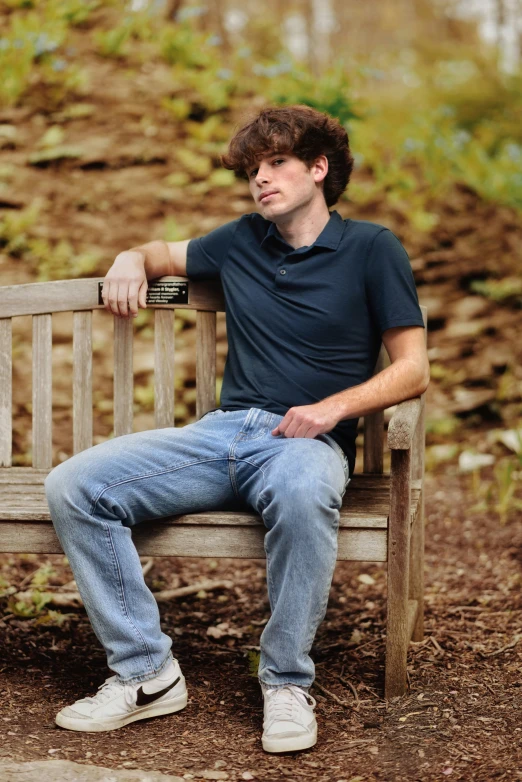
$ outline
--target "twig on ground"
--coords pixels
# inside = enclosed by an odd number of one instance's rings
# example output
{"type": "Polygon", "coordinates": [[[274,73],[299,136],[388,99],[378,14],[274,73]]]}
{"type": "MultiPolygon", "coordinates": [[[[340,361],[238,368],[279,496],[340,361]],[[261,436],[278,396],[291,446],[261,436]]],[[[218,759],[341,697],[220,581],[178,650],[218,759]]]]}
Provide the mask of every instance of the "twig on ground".
{"type": "Polygon", "coordinates": [[[436,650],[436,651],[442,655],[446,654],[445,653],[444,651],[437,641],[433,636],[429,636],[429,640],[432,644],[436,650]]]}
{"type": "Polygon", "coordinates": [[[214,581],[205,581],[191,585],[174,589],[168,589],[153,593],[158,602],[164,602],[174,598],[182,597],[202,591],[211,591],[217,589],[230,589],[234,586],[234,582],[227,580],[216,580],[214,581]]]}
{"type": "Polygon", "coordinates": [[[321,692],[328,696],[341,705],[352,709],[355,707],[346,701],[339,698],[336,694],[331,692],[321,685],[316,681],[312,684],[321,692]]]}
{"type": "MultiPolygon", "coordinates": [[[[228,580],[216,580],[214,581],[204,581],[191,585],[174,589],[168,589],[153,593],[155,599],[159,602],[165,602],[175,598],[182,597],[196,593],[202,590],[209,591],[217,589],[229,589],[233,587],[233,582],[228,580]]],[[[83,602],[79,592],[68,592],[64,593],[53,593],[50,604],[61,607],[66,607],[79,608],[83,606],[83,602]]]]}
{"type": "Polygon", "coordinates": [[[49,605],[53,605],[58,607],[79,608],[83,607],[83,601],[79,592],[69,592],[61,593],[52,593],[52,598],[49,602],[49,605]]]}
{"type": "Polygon", "coordinates": [[[154,564],[154,558],[152,557],[144,561],[140,560],[142,563],[142,569],[143,577],[144,577],[149,573],[152,568],[154,564]]]}
{"type": "MultiPolygon", "coordinates": [[[[358,707],[359,699],[359,698],[357,690],[353,684],[347,679],[342,676],[343,675],[338,675],[339,680],[346,686],[350,689],[353,695],[357,705],[358,707]]],[[[344,666],[343,669],[344,671],[344,666]]]]}
{"type": "Polygon", "coordinates": [[[522,634],[517,634],[509,643],[497,650],[492,652],[486,652],[478,651],[478,655],[483,658],[489,658],[497,656],[510,649],[514,648],[522,638],[522,634]]]}
{"type": "Polygon", "coordinates": [[[33,571],[24,577],[20,583],[18,587],[18,591],[22,591],[22,588],[28,583],[29,583],[36,574],[40,568],[37,568],[37,569],[33,571]]]}

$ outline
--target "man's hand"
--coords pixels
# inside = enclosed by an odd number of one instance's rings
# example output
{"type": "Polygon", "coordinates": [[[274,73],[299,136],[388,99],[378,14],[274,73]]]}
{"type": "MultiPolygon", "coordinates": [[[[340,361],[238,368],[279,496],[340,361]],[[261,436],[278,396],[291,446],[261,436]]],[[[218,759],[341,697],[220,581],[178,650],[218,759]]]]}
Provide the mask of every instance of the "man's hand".
{"type": "Polygon", "coordinates": [[[275,436],[282,434],[286,437],[292,437],[315,438],[317,435],[329,432],[336,426],[340,419],[337,405],[334,407],[331,402],[324,400],[320,402],[312,405],[307,405],[290,408],[276,428],[271,431],[271,434],[275,436]]]}
{"type": "Polygon", "coordinates": [[[145,253],[139,250],[128,250],[119,254],[105,277],[102,292],[102,298],[106,309],[115,315],[126,318],[130,316],[136,317],[138,313],[138,307],[146,308],[146,297],[148,286],[145,268],[145,253]]]}

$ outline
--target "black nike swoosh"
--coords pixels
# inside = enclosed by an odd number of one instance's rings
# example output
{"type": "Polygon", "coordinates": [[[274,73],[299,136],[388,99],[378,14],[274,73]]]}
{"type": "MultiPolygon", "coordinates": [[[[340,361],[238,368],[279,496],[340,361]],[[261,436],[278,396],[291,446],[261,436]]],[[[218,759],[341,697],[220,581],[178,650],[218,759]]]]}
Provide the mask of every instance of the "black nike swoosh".
{"type": "Polygon", "coordinates": [[[143,687],[140,687],[137,692],[136,706],[143,706],[148,704],[158,699],[164,695],[173,688],[180,680],[179,676],[174,682],[163,689],[159,691],[151,693],[147,693],[143,691],[143,687]]]}

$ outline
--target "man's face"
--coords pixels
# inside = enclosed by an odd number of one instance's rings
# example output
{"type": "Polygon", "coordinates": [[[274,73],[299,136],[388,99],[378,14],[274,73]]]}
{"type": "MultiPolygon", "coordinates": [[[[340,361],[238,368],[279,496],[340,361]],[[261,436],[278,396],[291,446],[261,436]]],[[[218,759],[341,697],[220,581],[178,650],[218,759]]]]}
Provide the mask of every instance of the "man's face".
{"type": "Polygon", "coordinates": [[[301,207],[308,205],[315,199],[319,198],[324,201],[321,188],[317,186],[326,174],[315,164],[309,169],[304,161],[291,154],[279,154],[264,155],[254,166],[247,170],[250,191],[259,210],[263,217],[276,222],[283,217],[292,215],[301,207]]]}

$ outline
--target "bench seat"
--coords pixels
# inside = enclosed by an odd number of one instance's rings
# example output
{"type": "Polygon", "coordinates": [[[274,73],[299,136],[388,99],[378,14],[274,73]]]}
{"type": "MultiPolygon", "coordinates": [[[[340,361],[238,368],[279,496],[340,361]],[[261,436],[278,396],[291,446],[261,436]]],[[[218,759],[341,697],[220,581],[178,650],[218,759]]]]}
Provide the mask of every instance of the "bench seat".
{"type": "MultiPolygon", "coordinates": [[[[132,532],[140,554],[152,556],[199,556],[251,558],[265,558],[263,544],[264,527],[259,516],[253,512],[222,511],[188,514],[140,525],[132,532]],[[229,533],[241,529],[241,536],[229,533]]],[[[60,554],[62,550],[52,527],[44,490],[44,480],[49,471],[45,469],[12,467],[0,469],[0,552],[60,554]]],[[[346,492],[340,516],[338,560],[386,561],[390,486],[390,476],[383,474],[354,474],[346,492]]],[[[420,485],[412,487],[411,520],[414,523],[420,503],[420,485]]]]}

